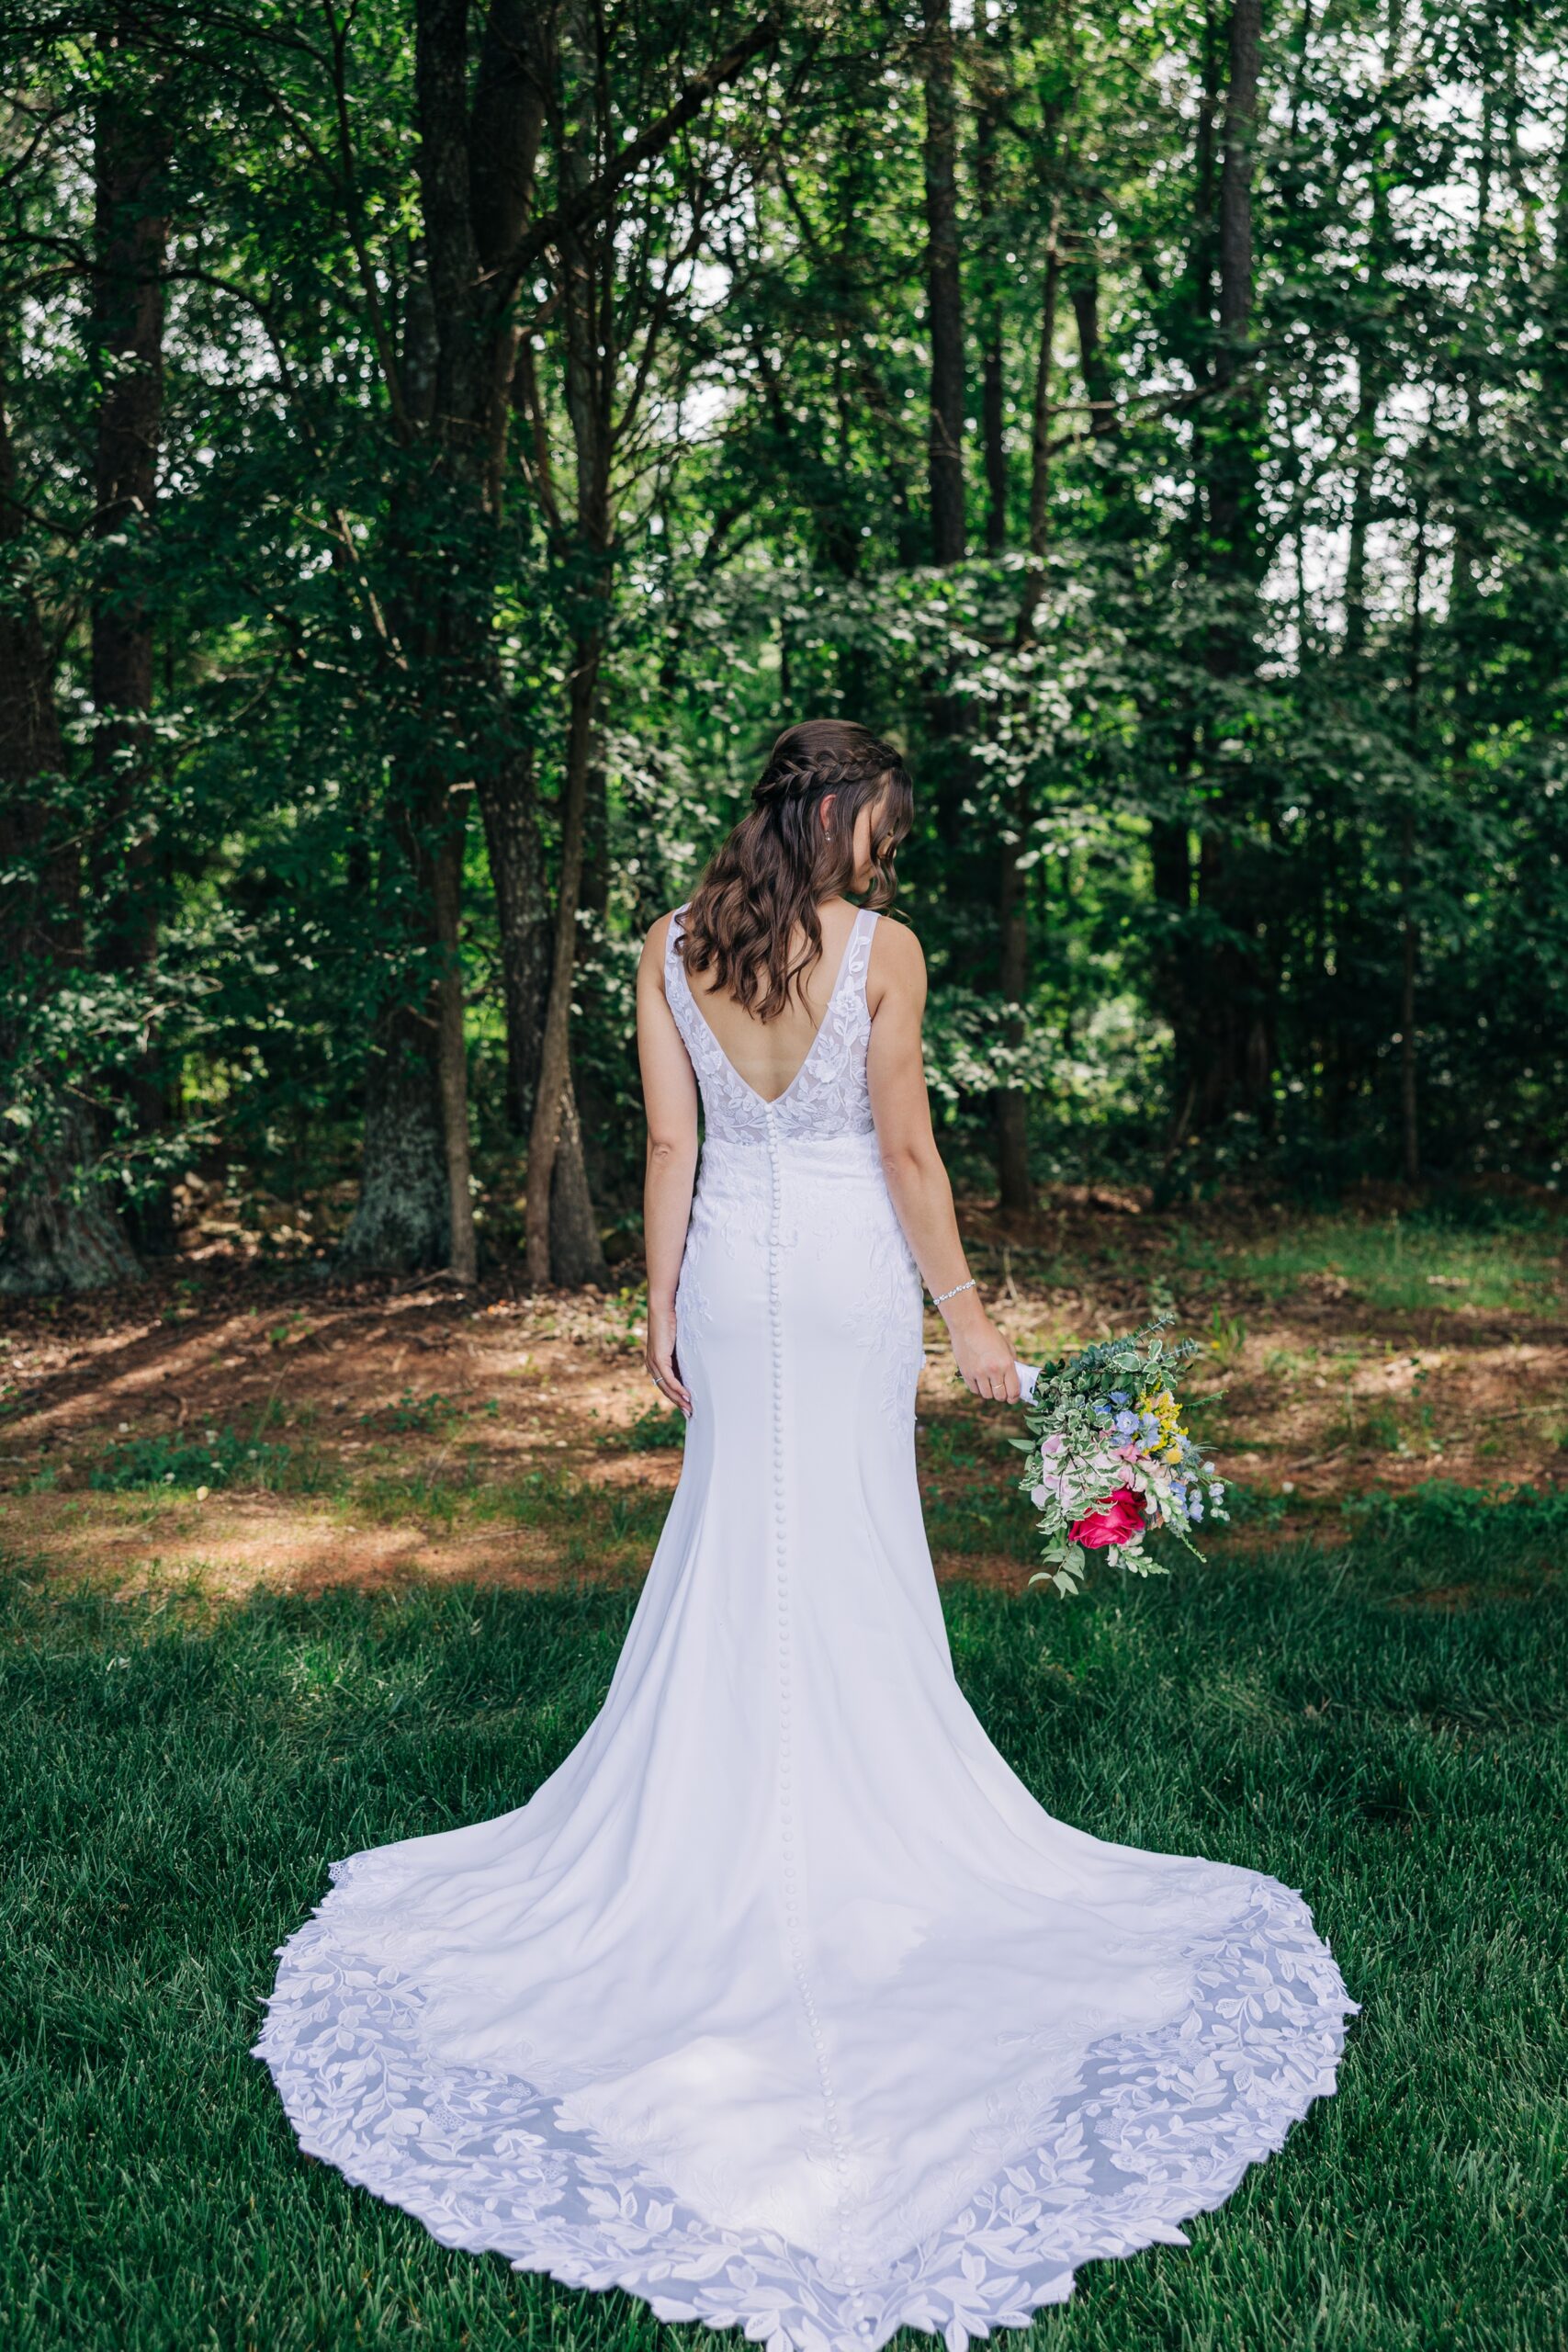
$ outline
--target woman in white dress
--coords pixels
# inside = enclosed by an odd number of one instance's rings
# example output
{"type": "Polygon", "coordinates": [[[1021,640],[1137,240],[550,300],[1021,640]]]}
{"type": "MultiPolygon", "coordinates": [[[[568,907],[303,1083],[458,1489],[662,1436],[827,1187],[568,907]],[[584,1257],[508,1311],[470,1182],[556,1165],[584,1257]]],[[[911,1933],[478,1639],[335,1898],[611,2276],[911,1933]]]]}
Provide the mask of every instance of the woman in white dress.
{"type": "Polygon", "coordinates": [[[1116,1847],[1051,1818],[994,1749],[955,1683],[919,1509],[913,1439],[924,1281],[942,1307],[959,1372],[978,1396],[1016,1398],[1017,1369],[969,1277],[931,1124],[919,1052],[924,965],[911,933],[881,920],[911,792],[897,753],[859,727],[824,720],[781,737],[743,820],[685,907],[653,926],[639,972],[638,1027],[648,1116],[649,1371],[689,1420],[682,1474],[602,1713],[553,1776],[516,1810],[463,1828],[406,1838],[333,1865],[333,1890],[286,1945],[260,2042],[303,2148],[417,2217],[441,2240],[589,2288],[626,2287],[666,2319],[739,2326],[780,2352],[880,2346],[902,2324],[943,2334],[951,2350],[1069,2294],[1076,2265],[1182,2236],[1333,2083],[1351,2002],[1298,1893],[1249,1870],[1116,1847]]]}

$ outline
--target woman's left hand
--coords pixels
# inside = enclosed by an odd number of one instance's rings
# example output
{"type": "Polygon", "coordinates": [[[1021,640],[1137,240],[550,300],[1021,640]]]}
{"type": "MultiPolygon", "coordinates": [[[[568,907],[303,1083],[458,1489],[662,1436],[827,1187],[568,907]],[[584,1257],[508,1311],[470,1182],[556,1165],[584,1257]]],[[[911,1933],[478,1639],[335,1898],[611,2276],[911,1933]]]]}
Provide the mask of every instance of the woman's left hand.
{"type": "Polygon", "coordinates": [[[969,1293],[964,1317],[954,1316],[949,1327],[958,1373],[973,1395],[984,1399],[1016,1403],[1021,1392],[1013,1348],[986,1313],[973,1304],[975,1295],[969,1293]]]}
{"type": "Polygon", "coordinates": [[[657,1307],[650,1304],[648,1317],[648,1336],[645,1356],[646,1366],[661,1393],[689,1419],[693,1410],[691,1395],[680,1377],[676,1350],[676,1324],[673,1306],[657,1307]]]}

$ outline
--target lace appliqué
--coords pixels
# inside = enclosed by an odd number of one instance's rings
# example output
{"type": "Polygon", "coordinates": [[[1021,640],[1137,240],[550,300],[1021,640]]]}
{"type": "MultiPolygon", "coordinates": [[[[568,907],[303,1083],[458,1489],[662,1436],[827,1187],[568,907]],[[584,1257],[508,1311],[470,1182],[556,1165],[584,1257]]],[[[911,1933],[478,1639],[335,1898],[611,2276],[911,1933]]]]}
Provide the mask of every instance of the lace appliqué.
{"type": "Polygon", "coordinates": [[[784,1093],[769,1102],[736,1071],[695,1001],[678,946],[684,908],[672,915],[666,942],[664,977],[667,1000],[696,1075],[702,1097],[705,1132],[709,1140],[764,1143],[771,1130],[779,1140],[870,1133],[874,1126],[865,1072],[865,1049],[871,1025],[864,985],[877,916],[866,910],[858,910],[822,1023],[799,1070],[784,1093]]]}
{"type": "Polygon", "coordinates": [[[1150,2033],[1112,2035],[1090,2047],[1075,2082],[1030,2118],[1030,2143],[998,2165],[945,2225],[895,2254],[869,2259],[852,2283],[773,2232],[716,2228],[628,2157],[615,2158],[559,2120],[557,2099],[499,2070],[444,2066],[421,2039],[423,1994],[405,1973],[358,1955],[338,1932],[332,1894],[288,1944],[255,2054],[267,2062],[303,2148],[419,2219],[445,2245],[503,2253],[514,2266],[595,2290],[617,2284],[644,2298],[660,2319],[739,2327],[776,2352],[873,2352],[903,2325],[942,2335],[950,2352],[997,2327],[1025,2327],[1034,2309],[1067,2299],[1079,2263],[1187,2240],[1179,2222],[1224,2201],[1250,2164],[1274,2152],[1316,2098],[1332,2093],[1352,2002],[1299,1894],[1260,1876],[1237,1917],[1188,1946],[1190,2003],[1172,2023],[1150,2033]]]}

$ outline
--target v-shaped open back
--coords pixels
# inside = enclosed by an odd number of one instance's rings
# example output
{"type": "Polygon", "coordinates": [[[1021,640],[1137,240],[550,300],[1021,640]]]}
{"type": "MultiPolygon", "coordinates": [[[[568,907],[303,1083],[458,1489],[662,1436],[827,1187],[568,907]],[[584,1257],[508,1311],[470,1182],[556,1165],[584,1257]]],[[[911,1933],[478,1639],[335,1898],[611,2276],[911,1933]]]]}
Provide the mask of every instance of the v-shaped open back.
{"type": "Polygon", "coordinates": [[[869,1132],[873,1125],[865,1078],[865,1055],[871,1023],[864,986],[876,914],[862,908],[855,915],[820,1025],[789,1084],[776,1097],[764,1097],[736,1068],[698,1002],[678,948],[686,910],[682,906],[671,919],[665,955],[666,996],[698,1079],[708,1139],[757,1139],[768,1133],[822,1136],[869,1132]]]}

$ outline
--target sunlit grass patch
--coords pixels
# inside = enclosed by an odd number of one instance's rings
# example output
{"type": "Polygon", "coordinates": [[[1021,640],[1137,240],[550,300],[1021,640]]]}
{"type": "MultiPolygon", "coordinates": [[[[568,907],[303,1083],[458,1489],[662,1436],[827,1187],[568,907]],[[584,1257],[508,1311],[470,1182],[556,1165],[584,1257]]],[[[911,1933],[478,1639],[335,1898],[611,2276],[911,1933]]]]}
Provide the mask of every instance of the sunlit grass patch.
{"type": "Polygon", "coordinates": [[[330,1487],[335,1474],[312,1443],[270,1440],[227,1424],[188,1434],[181,1430],[111,1438],[86,1464],[85,1483],[94,1491],[122,1493],[162,1489],[182,1494],[242,1487],[276,1495],[313,1495],[330,1487]]]}
{"type": "Polygon", "coordinates": [[[1545,1315],[1561,1314],[1568,1298],[1562,1234],[1540,1217],[1486,1231],[1458,1230],[1438,1222],[1391,1217],[1373,1222],[1343,1216],[1306,1221],[1262,1242],[1229,1252],[1233,1268],[1258,1286],[1271,1302],[1282,1301],[1309,1281],[1338,1283],[1371,1306],[1409,1311],[1461,1306],[1545,1315]]]}
{"type": "Polygon", "coordinates": [[[669,1510],[670,1494],[663,1483],[610,1487],[571,1472],[543,1469],[501,1475],[476,1459],[455,1468],[372,1468],[344,1483],[335,1498],[336,1514],[346,1522],[439,1527],[443,1532],[514,1527],[530,1531],[562,1570],[645,1566],[669,1510]]]}

